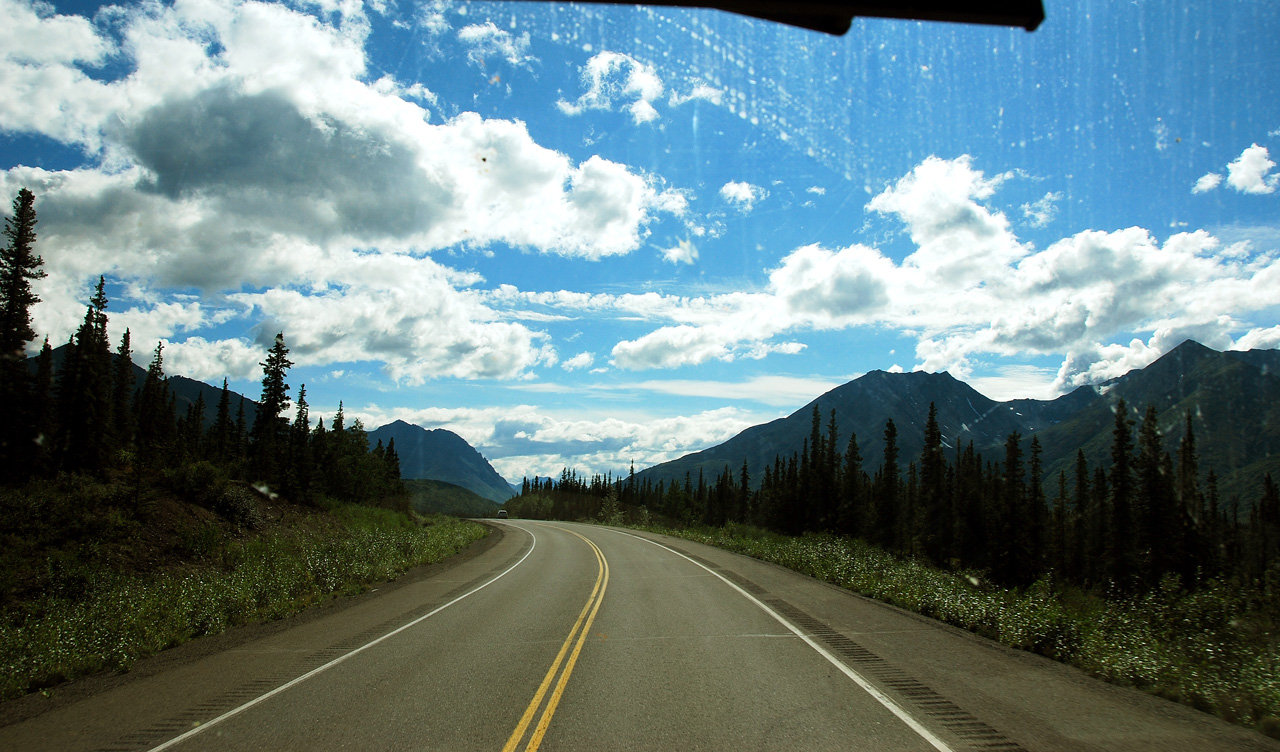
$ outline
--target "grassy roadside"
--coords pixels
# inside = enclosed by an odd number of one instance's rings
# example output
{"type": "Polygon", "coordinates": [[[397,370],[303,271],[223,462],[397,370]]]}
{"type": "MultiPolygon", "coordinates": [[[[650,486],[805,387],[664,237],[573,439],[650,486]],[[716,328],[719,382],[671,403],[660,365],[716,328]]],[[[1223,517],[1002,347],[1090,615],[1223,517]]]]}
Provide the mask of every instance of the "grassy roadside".
{"type": "Polygon", "coordinates": [[[722,548],[773,563],[895,605],[982,634],[1010,646],[1042,654],[1073,665],[1112,683],[1141,688],[1280,738],[1280,634],[1276,631],[1277,615],[1254,610],[1245,594],[1223,583],[1212,582],[1197,592],[1183,591],[1171,578],[1149,594],[1129,597],[1103,597],[1043,580],[1023,590],[997,588],[984,583],[977,574],[948,572],[891,555],[861,541],[817,534],[797,538],[732,524],[724,529],[644,529],[722,548]]]}
{"type": "Polygon", "coordinates": [[[0,699],[7,699],[101,670],[126,670],[140,658],[200,636],[218,633],[236,625],[281,618],[335,595],[357,593],[370,584],[392,579],[410,567],[439,561],[488,534],[483,526],[446,517],[412,518],[383,509],[340,504],[299,524],[250,535],[229,535],[223,525],[203,524],[185,531],[181,544],[187,558],[152,571],[131,572],[114,567],[88,552],[48,557],[45,585],[39,596],[5,604],[0,611],[0,699]]]}

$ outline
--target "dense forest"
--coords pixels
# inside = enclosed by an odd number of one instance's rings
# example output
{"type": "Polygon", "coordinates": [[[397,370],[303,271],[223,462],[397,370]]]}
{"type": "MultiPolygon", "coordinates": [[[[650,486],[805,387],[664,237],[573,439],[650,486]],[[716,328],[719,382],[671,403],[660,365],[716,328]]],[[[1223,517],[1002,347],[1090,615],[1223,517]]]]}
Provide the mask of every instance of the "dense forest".
{"type": "Polygon", "coordinates": [[[9,415],[0,425],[0,481],[9,486],[66,475],[84,475],[131,488],[134,504],[143,506],[156,488],[192,495],[210,505],[235,505],[236,489],[225,481],[238,481],[264,492],[307,503],[321,497],[358,503],[387,502],[408,509],[394,445],[370,447],[359,419],[346,423],[341,405],[328,428],[321,419],[312,427],[304,384],[291,401],[287,376],[291,363],[283,332],[277,334],[263,361],[262,393],[249,422],[244,397],[233,398],[224,378],[220,399],[210,407],[201,396],[181,411],[164,372],[163,343],[156,343],[144,380],[137,378],[129,329],[121,333],[114,351],[108,337],[108,303],[104,277],[99,277],[78,330],[56,354],[47,337],[33,365],[25,350],[36,338],[29,312],[39,300],[31,283],[44,277],[42,258],[35,253],[36,222],[35,195],[23,188],[14,200],[12,215],[5,220],[5,243],[0,260],[0,401],[9,415]]]}
{"type": "Polygon", "coordinates": [[[984,571],[993,583],[1022,587],[1050,574],[1058,581],[1100,590],[1145,591],[1170,575],[1190,589],[1211,578],[1232,578],[1270,595],[1280,579],[1280,494],[1269,474],[1264,479],[1262,497],[1248,504],[1220,500],[1214,470],[1201,474],[1190,416],[1175,457],[1165,450],[1152,406],[1138,420],[1122,399],[1115,404],[1110,466],[1091,467],[1079,452],[1073,472],[1043,477],[1039,439],[1009,434],[1002,457],[984,458],[971,443],[948,450],[937,425],[935,405],[930,405],[921,457],[903,467],[894,422],[885,422],[883,456],[873,471],[860,453],[856,435],[842,440],[833,410],[825,425],[815,406],[811,432],[798,455],[777,458],[754,485],[747,466],[725,469],[715,478],[685,476],[684,483],[637,482],[633,470],[626,478],[584,477],[566,468],[558,479],[524,481],[520,495],[506,504],[514,516],[565,519],[634,517],[716,527],[737,521],[789,534],[825,532],[860,538],[897,554],[919,558],[941,567],[984,571]]]}

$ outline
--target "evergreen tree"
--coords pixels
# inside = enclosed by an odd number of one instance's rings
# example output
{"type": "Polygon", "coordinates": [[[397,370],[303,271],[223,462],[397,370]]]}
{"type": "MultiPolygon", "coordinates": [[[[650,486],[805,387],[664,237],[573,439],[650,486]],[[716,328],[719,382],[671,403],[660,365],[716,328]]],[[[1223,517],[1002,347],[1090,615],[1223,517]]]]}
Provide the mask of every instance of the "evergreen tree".
{"type": "Polygon", "coordinates": [[[211,454],[215,461],[225,464],[231,457],[231,447],[235,429],[230,416],[230,397],[228,380],[225,376],[223,382],[218,403],[215,409],[215,417],[209,432],[209,439],[211,454]]]}
{"type": "Polygon", "coordinates": [[[1205,507],[1205,500],[1199,489],[1198,466],[1191,410],[1185,412],[1185,424],[1184,433],[1179,443],[1178,455],[1175,524],[1180,532],[1179,539],[1180,545],[1176,555],[1179,573],[1185,585],[1192,585],[1197,578],[1198,571],[1205,568],[1207,556],[1206,545],[1206,531],[1210,526],[1205,507]]]}
{"type": "Polygon", "coordinates": [[[5,218],[4,235],[8,240],[0,255],[0,357],[7,363],[25,365],[25,347],[37,335],[31,326],[30,310],[40,299],[31,289],[31,282],[45,277],[42,258],[34,253],[36,215],[32,191],[22,188],[14,200],[12,216],[5,218]]]}
{"type": "Polygon", "coordinates": [[[137,426],[138,461],[145,465],[155,464],[163,459],[162,454],[168,450],[167,441],[173,420],[173,416],[169,403],[168,387],[163,368],[163,342],[158,342],[147,371],[146,378],[138,399],[137,426]]]}
{"type": "Polygon", "coordinates": [[[1089,569],[1091,584],[1101,585],[1114,581],[1109,560],[1112,550],[1111,544],[1112,538],[1111,527],[1114,515],[1111,505],[1109,474],[1100,466],[1094,469],[1091,490],[1091,506],[1094,512],[1090,527],[1091,539],[1096,547],[1087,562],[1089,569]]]}
{"type": "Polygon", "coordinates": [[[795,501],[796,532],[818,529],[824,509],[825,495],[823,485],[824,481],[822,469],[824,453],[820,411],[816,403],[812,410],[810,435],[802,447],[800,474],[800,487],[795,501]]]}
{"type": "Polygon", "coordinates": [[[284,415],[290,406],[288,392],[289,386],[285,381],[287,371],[293,364],[287,357],[289,350],[285,344],[284,335],[281,331],[276,336],[265,361],[260,364],[263,369],[262,392],[252,432],[255,472],[258,478],[269,483],[278,483],[281,479],[281,470],[288,444],[288,419],[284,415]]]}
{"type": "Polygon", "coordinates": [[[12,216],[5,218],[4,235],[8,241],[0,251],[0,402],[8,412],[8,418],[0,423],[0,480],[12,483],[21,482],[30,476],[38,453],[36,417],[32,409],[30,376],[26,364],[26,346],[37,336],[31,325],[30,310],[40,300],[31,289],[31,283],[46,276],[42,258],[34,253],[36,216],[33,193],[23,187],[14,200],[12,216]]]}
{"type": "Polygon", "coordinates": [[[1026,583],[1031,579],[1027,564],[1027,535],[1026,492],[1023,474],[1021,436],[1017,431],[1008,435],[1005,445],[1005,457],[997,517],[996,557],[992,567],[992,573],[997,582],[1017,585],[1026,583]]]}
{"type": "Polygon", "coordinates": [[[111,383],[111,412],[115,442],[120,446],[132,445],[134,430],[134,414],[132,404],[135,387],[131,348],[130,331],[126,329],[116,352],[111,383]]]}
{"type": "Polygon", "coordinates": [[[388,477],[396,481],[401,480],[401,472],[400,459],[396,450],[394,436],[388,442],[386,453],[386,459],[388,470],[388,477]]]}
{"type": "Polygon", "coordinates": [[[1137,557],[1140,580],[1148,587],[1155,585],[1164,574],[1173,569],[1172,554],[1181,549],[1172,514],[1174,510],[1172,474],[1165,466],[1165,453],[1158,425],[1158,414],[1154,404],[1148,404],[1139,430],[1136,469],[1138,485],[1134,508],[1137,557]]]}
{"type": "Polygon", "coordinates": [[[822,450],[818,455],[821,459],[819,470],[819,492],[816,518],[814,522],[816,528],[822,530],[833,530],[837,527],[839,496],[839,466],[838,427],[836,417],[836,412],[833,408],[829,414],[826,437],[822,442],[822,450]]]}
{"type": "Polygon", "coordinates": [[[921,530],[921,541],[925,556],[936,564],[944,563],[950,556],[950,510],[945,497],[945,458],[943,454],[942,436],[937,420],[937,406],[931,401],[927,416],[920,470],[921,530]]]}
{"type": "Polygon", "coordinates": [[[201,457],[206,443],[205,438],[204,425],[206,406],[203,393],[199,393],[195,402],[190,405],[183,423],[183,427],[180,433],[184,455],[187,460],[201,457]]]}
{"type": "Polygon", "coordinates": [[[238,405],[231,450],[233,459],[237,462],[243,462],[247,455],[247,445],[248,439],[244,396],[240,395],[238,405]]]}
{"type": "Polygon", "coordinates": [[[1068,517],[1067,500],[1068,496],[1066,471],[1062,470],[1059,474],[1058,481],[1058,490],[1056,495],[1050,520],[1050,531],[1048,551],[1048,565],[1058,577],[1066,577],[1068,573],[1068,517]]]}
{"type": "Polygon", "coordinates": [[[1112,433],[1111,467],[1108,479],[1110,491],[1110,521],[1107,545],[1107,577],[1123,589],[1132,588],[1138,570],[1134,544],[1132,454],[1131,420],[1128,416],[1128,409],[1124,399],[1119,399],[1115,408],[1115,421],[1112,433]]]}
{"type": "Polygon", "coordinates": [[[1072,518],[1068,577],[1070,581],[1083,584],[1093,580],[1094,567],[1101,556],[1101,545],[1095,540],[1093,523],[1096,512],[1092,504],[1093,496],[1090,491],[1090,474],[1083,450],[1077,450],[1074,477],[1074,507],[1072,518]]]}
{"type": "Polygon", "coordinates": [[[1219,492],[1215,472],[1211,467],[1206,474],[1205,491],[1207,506],[1206,516],[1207,524],[1204,529],[1205,563],[1205,575],[1215,578],[1222,572],[1225,560],[1225,542],[1223,538],[1223,522],[1221,516],[1219,492]]]}
{"type": "Polygon", "coordinates": [[[1046,527],[1047,503],[1043,487],[1042,448],[1037,436],[1033,435],[1030,446],[1029,480],[1027,490],[1027,521],[1025,551],[1025,565],[1028,570],[1028,576],[1038,575],[1042,572],[1046,545],[1046,527]]]}
{"type": "Polygon", "coordinates": [[[850,536],[866,536],[866,515],[865,482],[861,456],[856,435],[852,432],[845,452],[842,479],[841,503],[839,508],[838,529],[842,534],[850,536]]]}
{"type": "Polygon", "coordinates": [[[884,433],[885,446],[882,465],[877,479],[875,498],[876,530],[876,542],[886,548],[900,550],[900,542],[898,537],[900,521],[900,469],[898,463],[897,430],[892,419],[887,419],[884,433]]]}
{"type": "Polygon", "coordinates": [[[311,433],[309,417],[309,408],[306,398],[305,384],[300,387],[296,404],[297,410],[293,424],[290,431],[287,493],[301,501],[310,498],[314,472],[311,445],[311,433]]]}
{"type": "Polygon", "coordinates": [[[953,497],[956,514],[954,524],[955,556],[966,566],[984,567],[990,548],[990,539],[987,533],[986,519],[983,513],[982,474],[982,464],[971,439],[962,451],[957,441],[953,497]]]}
{"type": "Polygon", "coordinates": [[[62,467],[71,472],[97,474],[105,471],[110,453],[111,433],[109,409],[110,401],[110,376],[107,369],[109,354],[105,338],[105,297],[100,283],[92,305],[88,307],[83,321],[74,338],[75,344],[64,361],[59,383],[60,433],[58,444],[62,467]]]}

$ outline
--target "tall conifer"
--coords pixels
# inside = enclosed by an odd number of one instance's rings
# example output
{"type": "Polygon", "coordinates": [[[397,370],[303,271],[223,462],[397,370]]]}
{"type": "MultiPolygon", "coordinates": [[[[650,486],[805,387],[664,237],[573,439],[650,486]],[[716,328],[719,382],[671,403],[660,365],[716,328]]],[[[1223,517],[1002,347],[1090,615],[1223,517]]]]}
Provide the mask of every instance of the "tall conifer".
{"type": "Polygon", "coordinates": [[[111,409],[114,437],[118,445],[125,446],[132,444],[134,431],[134,413],[132,403],[136,385],[132,360],[130,331],[126,328],[116,352],[111,383],[111,409]]]}
{"type": "Polygon", "coordinates": [[[1108,532],[1107,553],[1107,577],[1122,588],[1130,588],[1138,572],[1134,542],[1132,455],[1132,424],[1125,401],[1121,397],[1115,407],[1115,420],[1112,433],[1111,468],[1108,476],[1110,495],[1110,523],[1108,532]]]}
{"type": "Polygon", "coordinates": [[[14,199],[12,215],[5,218],[3,233],[7,241],[0,251],[0,402],[8,412],[7,419],[0,422],[0,481],[19,482],[30,476],[38,450],[36,442],[38,429],[32,407],[30,378],[26,363],[26,346],[37,336],[31,324],[30,310],[40,300],[31,289],[31,283],[46,276],[42,258],[34,253],[36,216],[33,193],[24,187],[14,199]]]}
{"type": "Polygon", "coordinates": [[[284,415],[290,406],[288,392],[289,386],[285,381],[287,371],[293,364],[288,358],[289,350],[285,343],[283,332],[279,332],[264,362],[260,363],[263,369],[262,392],[252,432],[255,471],[261,479],[270,482],[278,482],[287,444],[288,419],[284,415]]]}

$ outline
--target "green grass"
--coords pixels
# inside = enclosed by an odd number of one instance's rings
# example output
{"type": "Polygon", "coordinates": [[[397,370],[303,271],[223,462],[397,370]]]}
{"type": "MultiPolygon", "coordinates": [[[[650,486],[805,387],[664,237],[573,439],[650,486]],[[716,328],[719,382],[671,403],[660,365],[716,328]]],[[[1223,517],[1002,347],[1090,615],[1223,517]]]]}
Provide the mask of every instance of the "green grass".
{"type": "Polygon", "coordinates": [[[49,587],[37,598],[0,610],[0,699],[6,699],[102,670],[127,670],[137,659],[200,636],[218,633],[236,625],[282,618],[332,596],[359,592],[369,584],[392,579],[410,567],[441,560],[488,534],[483,526],[449,518],[432,518],[423,524],[388,510],[342,504],[331,509],[334,524],[273,533],[243,541],[229,540],[214,526],[199,527],[183,537],[182,545],[195,562],[148,574],[127,574],[75,554],[53,553],[47,560],[49,587]]]}
{"type": "Polygon", "coordinates": [[[864,542],[825,535],[790,537],[732,524],[725,529],[648,529],[752,556],[990,637],[1010,646],[1042,654],[1079,667],[1110,682],[1140,688],[1280,737],[1280,640],[1274,616],[1236,588],[1215,581],[1194,592],[1184,591],[1170,577],[1158,588],[1141,596],[1103,596],[1057,585],[1047,578],[1021,590],[994,587],[983,581],[979,572],[949,572],[888,554],[864,542]]]}

